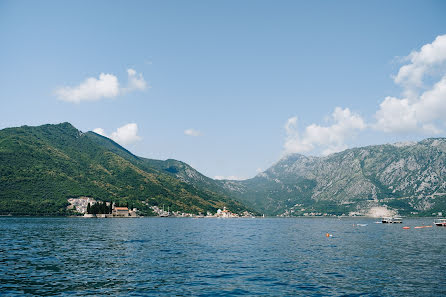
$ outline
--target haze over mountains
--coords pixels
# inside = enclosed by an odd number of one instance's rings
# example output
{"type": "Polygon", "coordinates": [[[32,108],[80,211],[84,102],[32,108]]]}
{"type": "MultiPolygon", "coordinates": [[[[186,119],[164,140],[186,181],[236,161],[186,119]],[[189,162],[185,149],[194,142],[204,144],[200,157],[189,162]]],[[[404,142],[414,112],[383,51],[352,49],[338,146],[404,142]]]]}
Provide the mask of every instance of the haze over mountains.
{"type": "Polygon", "coordinates": [[[427,139],[416,143],[372,146],[350,149],[324,157],[311,157],[295,154],[284,157],[270,168],[251,179],[240,181],[214,180],[203,175],[184,162],[173,160],[160,161],[137,157],[111,140],[92,132],[83,133],[68,123],[56,125],[0,129],[0,213],[43,215],[54,214],[66,215],[67,198],[87,196],[100,200],[130,203],[147,214],[151,214],[150,205],[168,205],[174,210],[197,213],[216,210],[225,206],[237,213],[249,209],[270,215],[366,214],[375,207],[384,207],[404,215],[431,215],[446,211],[446,138],[427,139]]]}

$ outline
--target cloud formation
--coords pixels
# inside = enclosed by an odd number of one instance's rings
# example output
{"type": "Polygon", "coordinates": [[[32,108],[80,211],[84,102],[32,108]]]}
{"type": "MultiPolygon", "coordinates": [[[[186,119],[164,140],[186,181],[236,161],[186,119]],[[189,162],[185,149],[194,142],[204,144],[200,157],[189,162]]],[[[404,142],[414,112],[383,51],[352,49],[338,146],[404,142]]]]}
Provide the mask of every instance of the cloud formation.
{"type": "Polygon", "coordinates": [[[394,82],[402,86],[405,90],[405,96],[410,97],[416,93],[417,89],[423,87],[423,80],[426,75],[433,74],[438,71],[444,72],[444,67],[441,69],[446,61],[446,35],[440,35],[432,43],[422,46],[420,50],[411,52],[405,59],[410,61],[410,63],[401,67],[398,73],[394,78],[394,82]]]}
{"type": "Polygon", "coordinates": [[[113,98],[123,94],[138,90],[144,90],[147,88],[147,84],[144,79],[143,76],[132,69],[127,69],[128,79],[127,86],[121,87],[117,77],[112,74],[101,73],[98,78],[92,77],[88,78],[77,86],[72,87],[68,86],[57,88],[54,93],[60,100],[68,102],[77,103],[84,101],[97,101],[106,98],[113,98]]]}
{"type": "Polygon", "coordinates": [[[322,155],[327,155],[332,153],[341,151],[347,148],[346,141],[354,136],[357,132],[366,128],[366,125],[361,116],[352,112],[347,108],[343,109],[337,106],[330,117],[332,124],[328,126],[321,126],[316,124],[312,124],[306,127],[301,135],[298,129],[297,121],[297,117],[293,117],[287,120],[285,125],[286,139],[284,147],[285,149],[285,153],[302,153],[312,151],[320,148],[322,155]]]}
{"type": "Polygon", "coordinates": [[[432,135],[442,133],[446,123],[446,35],[440,35],[433,42],[422,46],[420,50],[411,52],[404,60],[406,64],[401,66],[397,74],[393,79],[396,84],[402,87],[402,97],[388,96],[382,101],[374,114],[375,121],[367,125],[360,116],[352,112],[348,108],[342,109],[337,107],[331,115],[332,124],[327,126],[313,124],[306,127],[301,133],[298,128],[297,117],[289,118],[285,126],[286,136],[284,147],[286,153],[301,153],[319,151],[324,155],[343,150],[347,148],[346,142],[358,132],[370,127],[378,131],[389,133],[412,133],[432,135]]]}
{"type": "Polygon", "coordinates": [[[437,37],[432,43],[422,46],[420,51],[414,51],[405,59],[411,62],[399,68],[398,74],[394,77],[394,82],[403,87],[403,94],[402,98],[388,96],[381,103],[378,110],[375,114],[376,121],[374,128],[381,131],[393,133],[413,133],[436,134],[441,133],[442,129],[438,127],[438,123],[444,125],[446,118],[446,35],[442,35],[437,37]]]}
{"type": "Polygon", "coordinates": [[[71,102],[78,103],[82,101],[95,101],[104,98],[109,98],[116,97],[119,93],[119,83],[117,77],[111,74],[107,74],[101,73],[98,79],[92,77],[88,78],[78,86],[74,87],[62,87],[57,89],[55,93],[60,100],[71,102]]]}
{"type": "Polygon", "coordinates": [[[144,90],[147,88],[147,84],[143,77],[141,73],[137,73],[136,71],[132,69],[128,69],[127,71],[128,75],[128,85],[125,89],[124,87],[122,91],[129,92],[137,90],[144,90]]]}
{"type": "Polygon", "coordinates": [[[185,136],[186,135],[189,136],[197,137],[202,135],[203,134],[199,131],[194,129],[188,129],[184,131],[185,136]]]}
{"type": "Polygon", "coordinates": [[[130,123],[118,128],[116,128],[118,129],[110,134],[112,135],[107,135],[104,130],[105,129],[99,128],[97,128],[92,131],[100,135],[107,137],[120,144],[121,145],[125,145],[133,143],[138,141],[142,139],[138,134],[138,127],[136,123],[130,123]]]}

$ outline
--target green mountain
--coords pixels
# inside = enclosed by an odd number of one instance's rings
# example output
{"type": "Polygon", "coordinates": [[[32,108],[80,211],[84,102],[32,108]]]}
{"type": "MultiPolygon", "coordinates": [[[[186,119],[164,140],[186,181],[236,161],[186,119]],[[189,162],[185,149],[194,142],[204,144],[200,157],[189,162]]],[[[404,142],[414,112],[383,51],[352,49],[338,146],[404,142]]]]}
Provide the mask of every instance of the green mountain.
{"type": "Polygon", "coordinates": [[[440,212],[446,213],[446,138],[436,138],[414,143],[380,145],[351,149],[324,157],[309,157],[298,154],[287,155],[270,168],[251,179],[242,181],[214,180],[201,174],[185,163],[174,160],[161,161],[153,160],[148,161],[152,167],[194,186],[208,189],[226,196],[232,197],[261,213],[275,215],[334,214],[332,215],[366,214],[375,209],[385,209],[404,215],[428,216],[440,212]]]}
{"type": "Polygon", "coordinates": [[[440,212],[446,213],[446,138],[428,139],[415,143],[381,145],[350,149],[324,157],[309,157],[297,154],[286,156],[264,172],[251,179],[242,181],[214,180],[203,175],[187,164],[176,160],[159,161],[138,157],[111,140],[92,132],[83,133],[68,123],[56,125],[0,129],[0,214],[39,215],[68,215],[67,198],[88,197],[104,201],[112,201],[136,207],[147,215],[151,214],[151,206],[169,206],[171,210],[196,213],[216,210],[225,206],[236,213],[248,210],[244,205],[268,215],[341,214],[357,213],[364,214],[377,207],[393,210],[402,215],[429,215],[440,212]]]}
{"type": "Polygon", "coordinates": [[[25,126],[0,130],[0,214],[37,215],[66,215],[71,213],[66,209],[68,198],[91,197],[97,200],[117,202],[121,204],[128,204],[141,210],[146,215],[151,214],[150,206],[169,206],[171,210],[195,213],[210,211],[214,212],[219,208],[227,207],[234,212],[241,212],[247,210],[242,204],[233,200],[223,192],[218,193],[199,183],[194,184],[185,179],[177,177],[174,173],[176,167],[182,166],[195,173],[195,177],[208,179],[184,163],[173,160],[162,161],[145,159],[134,155],[116,143],[109,139],[92,132],[83,133],[68,123],[35,127],[25,126]]]}
{"type": "Polygon", "coordinates": [[[345,214],[354,213],[364,214],[377,207],[393,210],[402,215],[429,215],[440,212],[446,213],[446,138],[435,138],[413,143],[381,145],[350,149],[324,157],[309,157],[297,154],[286,156],[266,171],[249,180],[241,181],[225,181],[223,187],[239,200],[261,212],[273,215],[300,215],[311,213],[345,214]]]}

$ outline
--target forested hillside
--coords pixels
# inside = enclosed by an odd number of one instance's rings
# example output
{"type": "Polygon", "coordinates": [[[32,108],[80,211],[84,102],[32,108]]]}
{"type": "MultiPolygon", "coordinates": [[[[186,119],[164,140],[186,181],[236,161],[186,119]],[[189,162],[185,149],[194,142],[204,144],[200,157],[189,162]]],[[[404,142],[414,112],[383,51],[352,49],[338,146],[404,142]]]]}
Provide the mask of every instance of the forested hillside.
{"type": "Polygon", "coordinates": [[[234,201],[224,194],[219,194],[204,188],[200,188],[161,171],[152,165],[153,161],[135,156],[111,140],[91,132],[83,133],[68,123],[35,127],[25,126],[0,130],[0,214],[37,215],[66,215],[71,213],[66,209],[68,198],[91,197],[98,200],[125,203],[138,208],[145,214],[151,214],[150,206],[168,206],[173,210],[196,213],[209,211],[214,212],[225,205],[234,212],[247,210],[242,204],[234,201]]]}

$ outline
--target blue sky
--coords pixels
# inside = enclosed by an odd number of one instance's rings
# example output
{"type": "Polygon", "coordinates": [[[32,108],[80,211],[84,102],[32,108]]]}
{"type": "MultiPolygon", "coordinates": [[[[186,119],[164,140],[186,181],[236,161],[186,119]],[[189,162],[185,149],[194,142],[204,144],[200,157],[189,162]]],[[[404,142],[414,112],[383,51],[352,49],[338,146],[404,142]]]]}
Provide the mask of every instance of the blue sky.
{"type": "Polygon", "coordinates": [[[209,177],[217,176],[247,178],[268,167],[286,153],[327,154],[350,147],[444,136],[446,100],[443,90],[445,80],[446,1],[121,1],[0,1],[0,128],[68,121],[83,131],[95,130],[118,141],[137,155],[159,159],[172,158],[185,161],[209,177]]]}

